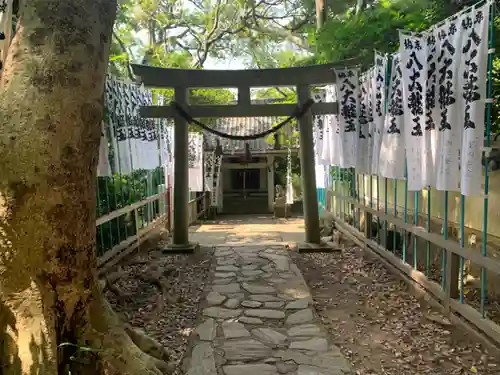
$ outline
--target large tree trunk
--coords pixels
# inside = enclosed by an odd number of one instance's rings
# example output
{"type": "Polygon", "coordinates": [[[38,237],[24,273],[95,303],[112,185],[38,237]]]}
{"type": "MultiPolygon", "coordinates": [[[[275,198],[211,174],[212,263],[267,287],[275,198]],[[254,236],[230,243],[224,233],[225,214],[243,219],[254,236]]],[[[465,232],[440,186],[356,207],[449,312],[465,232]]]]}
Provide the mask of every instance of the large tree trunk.
{"type": "Polygon", "coordinates": [[[160,374],[154,359],[136,347],[102,296],[95,276],[96,262],[95,244],[96,170],[103,105],[103,90],[111,32],[116,10],[116,0],[26,0],[20,11],[20,23],[7,58],[0,85],[0,375],[23,374],[53,375],[70,374],[160,374]]]}

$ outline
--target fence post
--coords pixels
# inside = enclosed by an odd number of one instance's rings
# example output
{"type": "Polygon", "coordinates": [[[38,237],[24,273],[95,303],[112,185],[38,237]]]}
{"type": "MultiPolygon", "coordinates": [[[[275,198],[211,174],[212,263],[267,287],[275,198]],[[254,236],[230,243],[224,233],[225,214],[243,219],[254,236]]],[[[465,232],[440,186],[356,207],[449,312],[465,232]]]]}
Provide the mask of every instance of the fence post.
{"type": "Polygon", "coordinates": [[[459,298],[459,286],[460,264],[460,257],[456,254],[448,250],[446,251],[448,260],[446,270],[447,275],[446,280],[446,292],[447,298],[459,298]]]}
{"type": "Polygon", "coordinates": [[[372,235],[372,225],[373,217],[371,212],[367,212],[365,209],[364,214],[364,223],[365,221],[364,230],[364,234],[367,239],[371,239],[372,235]]]}
{"type": "MultiPolygon", "coordinates": [[[[306,243],[320,244],[320,235],[319,216],[315,172],[315,165],[313,138],[313,122],[310,108],[298,121],[300,130],[299,134],[300,138],[300,157],[303,191],[303,202],[305,225],[305,237],[306,243]]],[[[304,105],[310,98],[310,89],[308,85],[301,85],[297,87],[298,101],[298,105],[304,105]]]]}

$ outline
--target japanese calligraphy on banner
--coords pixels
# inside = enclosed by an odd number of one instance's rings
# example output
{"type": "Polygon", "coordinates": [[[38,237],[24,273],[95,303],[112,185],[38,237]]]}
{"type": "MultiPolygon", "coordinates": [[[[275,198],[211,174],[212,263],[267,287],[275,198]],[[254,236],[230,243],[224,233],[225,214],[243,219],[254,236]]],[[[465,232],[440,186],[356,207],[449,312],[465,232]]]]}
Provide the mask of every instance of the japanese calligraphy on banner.
{"type": "Polygon", "coordinates": [[[188,141],[188,146],[189,188],[191,191],[198,192],[203,192],[203,136],[201,133],[189,132],[188,141]]]}
{"type": "Polygon", "coordinates": [[[112,136],[110,141],[114,151],[115,170],[120,173],[127,174],[139,169],[154,169],[160,165],[160,153],[158,147],[158,137],[155,120],[142,118],[139,113],[140,106],[152,104],[151,92],[132,83],[119,81],[108,77],[106,81],[105,92],[105,104],[108,115],[106,120],[109,124],[112,136]]]}
{"type": "Polygon", "coordinates": [[[167,179],[173,181],[174,171],[174,149],[175,149],[173,133],[174,128],[171,124],[170,126],[167,121],[162,121],[160,129],[160,151],[161,165],[166,167],[167,179]]]}
{"type": "Polygon", "coordinates": [[[370,70],[362,75],[360,80],[359,101],[359,115],[358,119],[359,123],[359,135],[357,147],[358,150],[357,155],[357,168],[360,173],[367,174],[371,174],[371,164],[373,143],[371,131],[373,121],[371,99],[372,71],[370,70]]]}
{"type": "MultiPolygon", "coordinates": [[[[375,52],[375,66],[361,76],[356,68],[335,70],[336,80],[335,94],[338,100],[328,98],[328,102],[337,100],[340,114],[324,116],[325,120],[317,125],[317,159],[324,165],[334,165],[343,168],[356,167],[359,173],[378,175],[383,177],[401,179],[407,178],[409,191],[418,191],[428,186],[433,186],[440,190],[458,191],[467,196],[482,194],[482,155],[484,148],[486,86],[488,63],[488,36],[493,0],[488,0],[472,7],[465,9],[431,29],[421,33],[400,32],[399,52],[391,56],[390,76],[387,75],[389,57],[375,52]],[[386,86],[389,91],[385,99],[386,86]]],[[[327,97],[332,97],[333,85],[326,88],[327,97]]]]}
{"type": "Polygon", "coordinates": [[[288,148],[287,161],[287,165],[286,186],[286,204],[290,205],[294,203],[294,196],[292,180],[292,161],[291,150],[292,149],[288,148]]]}
{"type": "Polygon", "coordinates": [[[359,136],[359,124],[358,120],[359,112],[359,68],[347,68],[349,69],[335,70],[336,78],[337,96],[339,104],[339,131],[342,144],[339,165],[342,168],[356,167],[357,161],[357,147],[359,136]]]}
{"type": "Polygon", "coordinates": [[[128,137],[128,132],[127,113],[126,109],[127,105],[127,98],[131,97],[124,92],[128,90],[128,85],[120,81],[115,80],[108,77],[105,83],[105,105],[108,114],[107,118],[112,134],[112,144],[114,156],[114,169],[120,173],[127,174],[132,172],[132,160],[133,156],[128,137]]]}
{"type": "Polygon", "coordinates": [[[314,119],[314,131],[315,129],[314,138],[315,163],[315,164],[320,165],[322,160],[324,137],[324,130],[325,116],[316,116],[314,119]]]}
{"type": "Polygon", "coordinates": [[[425,37],[427,60],[427,68],[425,92],[425,116],[424,139],[425,144],[423,156],[426,164],[425,168],[424,181],[427,186],[436,186],[437,146],[439,133],[436,124],[440,115],[437,100],[437,62],[438,54],[436,37],[431,33],[427,33],[425,37]]]}
{"type": "Polygon", "coordinates": [[[404,140],[406,147],[407,177],[408,181],[408,190],[413,191],[419,191],[428,185],[426,179],[427,174],[426,170],[428,166],[426,159],[426,144],[424,135],[424,131],[426,124],[425,107],[427,72],[426,62],[427,58],[426,37],[422,35],[410,35],[400,31],[400,47],[399,47],[401,62],[404,112],[404,140]]]}
{"type": "Polygon", "coordinates": [[[213,186],[211,196],[211,207],[221,207],[222,205],[221,194],[222,196],[221,181],[221,168],[223,157],[222,153],[221,155],[215,155],[213,186]]]}
{"type": "MultiPolygon", "coordinates": [[[[327,151],[328,155],[324,151],[324,159],[328,159],[329,161],[328,165],[333,165],[338,166],[340,162],[340,157],[342,146],[339,130],[338,114],[330,114],[326,115],[325,126],[327,129],[326,135],[328,138],[328,147],[323,148],[327,151]]],[[[328,85],[326,88],[326,102],[337,102],[336,91],[336,85],[328,85]]]]}
{"type": "MultiPolygon", "coordinates": [[[[325,124],[326,120],[326,116],[322,115],[313,117],[314,131],[314,139],[315,161],[315,165],[321,165],[324,163],[323,156],[323,151],[325,147],[324,142],[325,124]]],[[[315,102],[324,102],[325,100],[326,92],[314,92],[312,97],[315,102]]]]}
{"type": "Polygon", "coordinates": [[[385,111],[385,100],[386,76],[388,60],[386,55],[382,55],[375,51],[375,64],[372,79],[372,105],[373,115],[372,130],[371,132],[373,141],[372,154],[372,161],[371,172],[375,175],[379,174],[379,168],[380,150],[382,139],[382,135],[384,127],[385,111]]]}
{"type": "Polygon", "coordinates": [[[483,148],[485,112],[484,108],[485,101],[488,51],[488,25],[490,18],[490,8],[493,2],[489,1],[461,17],[462,38],[461,49],[462,56],[459,71],[459,88],[462,92],[461,104],[460,125],[463,129],[461,156],[461,175],[460,185],[462,194],[468,196],[480,194],[482,190],[481,184],[482,170],[481,163],[483,148]]]}
{"type": "Polygon", "coordinates": [[[458,86],[458,70],[460,62],[461,34],[459,27],[461,20],[457,18],[453,18],[448,20],[441,26],[434,30],[434,34],[437,40],[439,53],[437,61],[438,101],[440,113],[437,122],[439,134],[437,166],[436,187],[439,190],[459,191],[459,154],[461,143],[461,137],[462,129],[458,124],[462,122],[460,118],[461,113],[458,86]]]}
{"type": "MultiPolygon", "coordinates": [[[[157,168],[159,164],[158,134],[155,120],[150,118],[144,118],[138,113],[139,107],[137,107],[136,117],[139,122],[139,128],[140,136],[137,143],[138,163],[137,169],[142,169],[151,170],[157,168]]],[[[140,106],[152,106],[153,104],[152,90],[144,88],[144,84],[139,87],[139,102],[140,106]]]]}
{"type": "MultiPolygon", "coordinates": [[[[168,179],[169,176],[173,178],[173,163],[174,149],[173,138],[173,127],[172,120],[162,119],[158,119],[159,123],[159,127],[160,161],[160,165],[166,167],[166,178],[168,179]]],[[[160,106],[164,105],[164,98],[162,94],[157,97],[157,105],[160,106]]]]}
{"type": "Polygon", "coordinates": [[[405,178],[405,161],[404,128],[404,108],[403,99],[402,72],[399,54],[394,54],[392,60],[391,75],[389,85],[388,111],[385,119],[380,152],[379,165],[379,174],[384,177],[391,178],[405,178]]]}
{"type": "Polygon", "coordinates": [[[210,192],[213,191],[214,172],[215,156],[215,152],[213,151],[207,151],[209,152],[204,152],[205,168],[205,190],[210,192]]]}
{"type": "Polygon", "coordinates": [[[319,164],[322,165],[327,166],[331,164],[331,160],[332,144],[331,146],[332,138],[331,131],[332,131],[330,122],[331,122],[330,115],[324,115],[323,128],[324,126],[323,133],[323,143],[321,153],[319,156],[319,164]]]}
{"type": "Polygon", "coordinates": [[[373,84],[373,77],[375,70],[373,67],[367,73],[366,91],[364,97],[367,112],[366,112],[368,124],[368,147],[367,170],[366,174],[373,174],[372,168],[373,150],[373,141],[374,121],[373,112],[374,114],[373,102],[372,100],[374,87],[373,84]]]}

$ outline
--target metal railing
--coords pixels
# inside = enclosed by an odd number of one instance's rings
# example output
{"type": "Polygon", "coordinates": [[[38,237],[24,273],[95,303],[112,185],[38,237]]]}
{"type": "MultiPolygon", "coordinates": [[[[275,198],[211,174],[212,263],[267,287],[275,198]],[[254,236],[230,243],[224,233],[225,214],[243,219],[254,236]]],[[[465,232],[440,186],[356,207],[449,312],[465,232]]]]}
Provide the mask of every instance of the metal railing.
{"type": "Polygon", "coordinates": [[[432,188],[417,192],[409,192],[406,182],[356,173],[355,169],[341,169],[334,166],[330,171],[333,180],[324,193],[318,193],[318,203],[331,213],[338,229],[358,245],[378,255],[385,264],[402,275],[404,279],[441,306],[444,312],[455,321],[465,321],[495,344],[500,345],[500,251],[500,239],[494,229],[500,222],[493,207],[483,209],[483,197],[464,197],[457,193],[438,191],[432,188]],[[489,229],[484,225],[488,220],[490,224],[489,229]]]}

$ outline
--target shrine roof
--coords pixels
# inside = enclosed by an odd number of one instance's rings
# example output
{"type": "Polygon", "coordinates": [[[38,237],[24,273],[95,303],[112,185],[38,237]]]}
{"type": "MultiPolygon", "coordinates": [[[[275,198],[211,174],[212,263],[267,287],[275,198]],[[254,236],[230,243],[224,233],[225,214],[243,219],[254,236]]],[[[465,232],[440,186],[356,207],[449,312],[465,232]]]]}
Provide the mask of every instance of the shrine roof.
{"type": "MultiPolygon", "coordinates": [[[[250,135],[264,132],[284,120],[284,118],[274,117],[236,117],[232,118],[222,118],[217,120],[215,126],[211,126],[217,131],[232,135],[250,135]]],[[[204,135],[204,147],[206,151],[215,150],[218,138],[224,153],[240,153],[245,151],[245,144],[248,143],[251,151],[268,151],[275,150],[274,137],[270,136],[253,140],[244,141],[240,140],[233,140],[217,136],[205,130],[204,135]]],[[[271,104],[276,102],[280,102],[280,99],[253,99],[252,104],[271,104]]],[[[281,134],[285,134],[286,137],[291,137],[293,132],[291,125],[286,125],[281,129],[281,134]]]]}
{"type": "MultiPolygon", "coordinates": [[[[213,128],[217,131],[232,135],[250,135],[263,132],[271,128],[283,119],[275,117],[250,117],[248,118],[226,118],[218,120],[213,128]]],[[[253,140],[233,140],[217,136],[205,130],[204,135],[204,148],[206,151],[215,150],[218,138],[224,153],[239,153],[245,151],[245,143],[249,144],[250,151],[270,151],[275,149],[274,138],[269,136],[253,140]]],[[[292,125],[286,125],[282,128],[281,133],[288,137],[292,136],[292,125]]]]}

